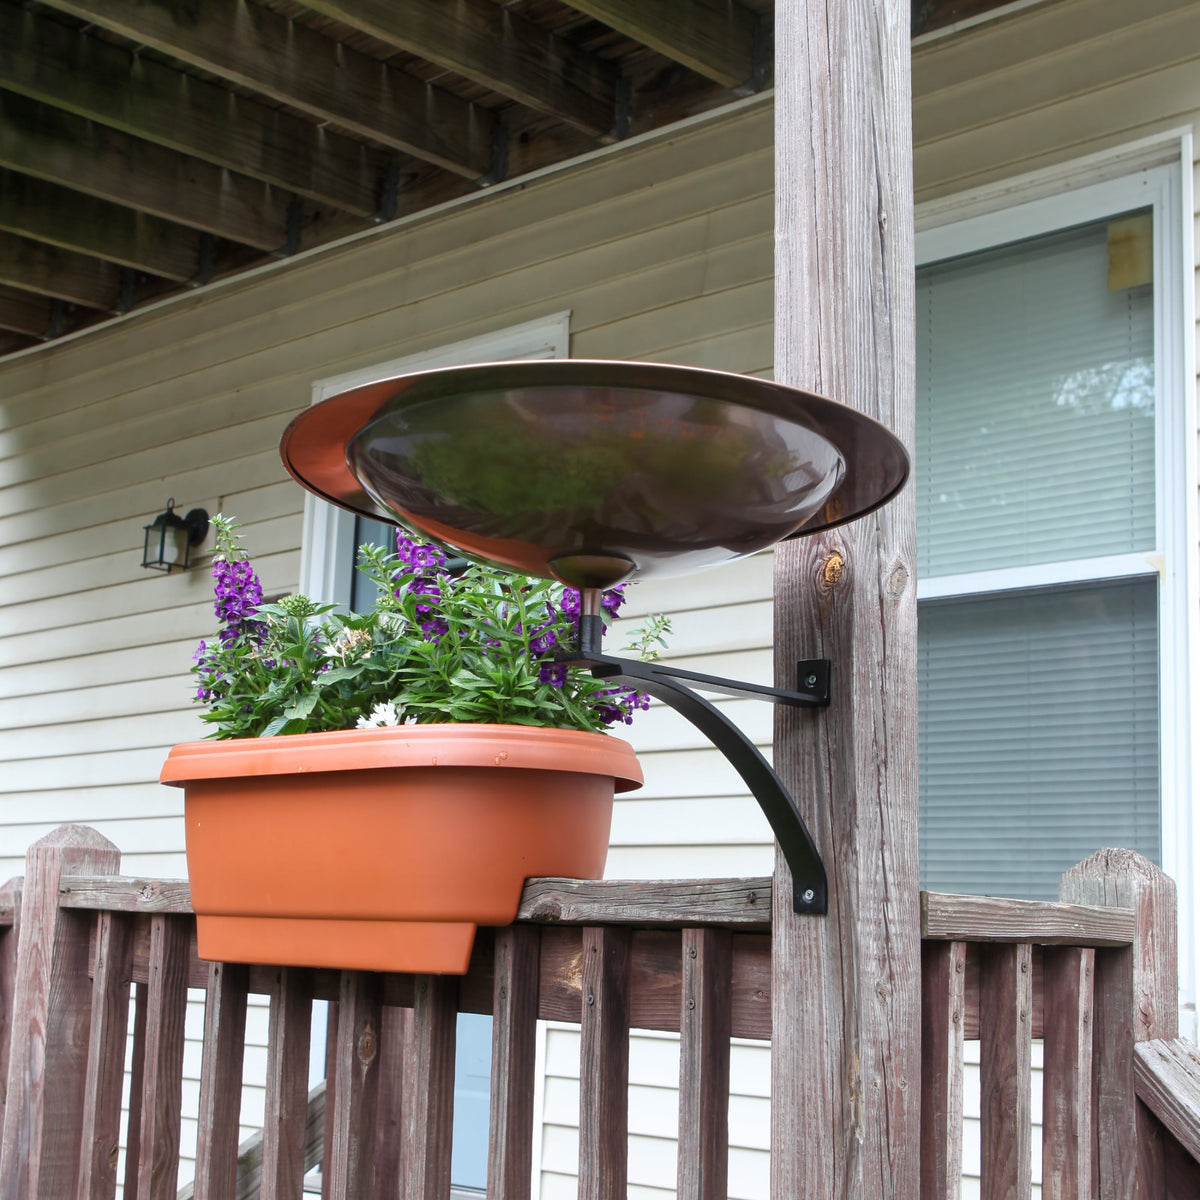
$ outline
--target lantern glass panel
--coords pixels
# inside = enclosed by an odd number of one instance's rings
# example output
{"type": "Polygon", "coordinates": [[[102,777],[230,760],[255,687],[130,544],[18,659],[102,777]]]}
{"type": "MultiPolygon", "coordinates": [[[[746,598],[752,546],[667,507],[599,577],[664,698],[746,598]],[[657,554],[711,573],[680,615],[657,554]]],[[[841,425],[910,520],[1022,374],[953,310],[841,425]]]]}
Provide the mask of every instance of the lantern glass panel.
{"type": "Polygon", "coordinates": [[[186,568],[189,555],[189,531],[182,521],[176,518],[180,523],[172,522],[166,531],[164,542],[164,558],[166,562],[168,571],[174,568],[182,569],[186,568]]]}
{"type": "Polygon", "coordinates": [[[162,570],[168,569],[164,562],[164,541],[166,533],[166,527],[161,514],[153,523],[145,527],[145,540],[142,566],[146,568],[162,570]]]}

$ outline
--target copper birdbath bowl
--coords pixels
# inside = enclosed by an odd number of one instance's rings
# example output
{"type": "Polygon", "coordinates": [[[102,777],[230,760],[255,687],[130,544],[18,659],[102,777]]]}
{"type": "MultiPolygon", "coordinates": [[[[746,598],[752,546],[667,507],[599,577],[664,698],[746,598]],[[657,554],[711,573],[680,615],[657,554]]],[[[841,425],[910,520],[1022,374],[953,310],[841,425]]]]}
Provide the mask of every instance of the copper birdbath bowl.
{"type": "Polygon", "coordinates": [[[663,699],[697,725],[729,757],[761,804],[793,869],[797,912],[824,913],[827,899],[824,868],[790,796],[758,750],[720,711],[687,686],[807,707],[829,703],[829,663],[821,659],[799,663],[796,690],[769,688],[606,655],[600,645],[599,591],[630,579],[660,578],[715,566],[863,516],[893,498],[907,479],[910,461],[902,444],[884,425],[836,401],[758,378],[672,365],[562,359],[487,363],[404,375],[348,390],[309,408],[289,425],[280,444],[283,462],[296,481],[325,500],[361,515],[400,524],[470,558],[515,572],[554,578],[582,590],[581,644],[565,658],[663,699]]]}

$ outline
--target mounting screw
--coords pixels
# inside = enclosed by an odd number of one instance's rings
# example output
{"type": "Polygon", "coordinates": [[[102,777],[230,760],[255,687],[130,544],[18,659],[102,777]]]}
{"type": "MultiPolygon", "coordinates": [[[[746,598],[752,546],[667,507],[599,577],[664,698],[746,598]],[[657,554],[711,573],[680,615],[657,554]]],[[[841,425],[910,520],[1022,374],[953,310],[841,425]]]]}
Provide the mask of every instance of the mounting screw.
{"type": "Polygon", "coordinates": [[[807,904],[811,904],[815,898],[815,894],[814,890],[810,888],[805,890],[802,895],[803,901],[807,904]]]}
{"type": "Polygon", "coordinates": [[[816,674],[809,674],[805,679],[805,686],[810,687],[815,687],[818,681],[816,674]]]}

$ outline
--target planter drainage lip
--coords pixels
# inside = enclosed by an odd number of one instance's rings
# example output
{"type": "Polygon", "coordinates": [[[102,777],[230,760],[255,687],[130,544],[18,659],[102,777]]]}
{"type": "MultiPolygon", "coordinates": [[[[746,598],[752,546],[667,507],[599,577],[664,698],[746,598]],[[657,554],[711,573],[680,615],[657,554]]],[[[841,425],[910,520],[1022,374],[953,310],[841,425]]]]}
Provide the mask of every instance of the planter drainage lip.
{"type": "Polygon", "coordinates": [[[180,786],[193,781],[331,771],[442,767],[566,771],[612,777],[616,793],[640,788],[644,778],[631,745],[622,739],[603,733],[529,726],[432,724],[181,743],[172,748],[159,776],[162,784],[180,786]]]}

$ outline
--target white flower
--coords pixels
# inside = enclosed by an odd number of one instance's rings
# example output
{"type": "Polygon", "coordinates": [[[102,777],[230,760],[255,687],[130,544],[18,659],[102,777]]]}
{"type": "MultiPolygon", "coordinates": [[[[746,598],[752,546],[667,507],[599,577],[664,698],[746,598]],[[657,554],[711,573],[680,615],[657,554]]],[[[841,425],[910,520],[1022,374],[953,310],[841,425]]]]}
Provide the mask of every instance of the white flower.
{"type": "MultiPolygon", "coordinates": [[[[393,702],[385,702],[376,705],[369,716],[358,717],[357,728],[386,727],[392,727],[400,725],[403,708],[398,712],[393,702]]],[[[411,723],[414,719],[410,718],[403,723],[411,723]]]]}

